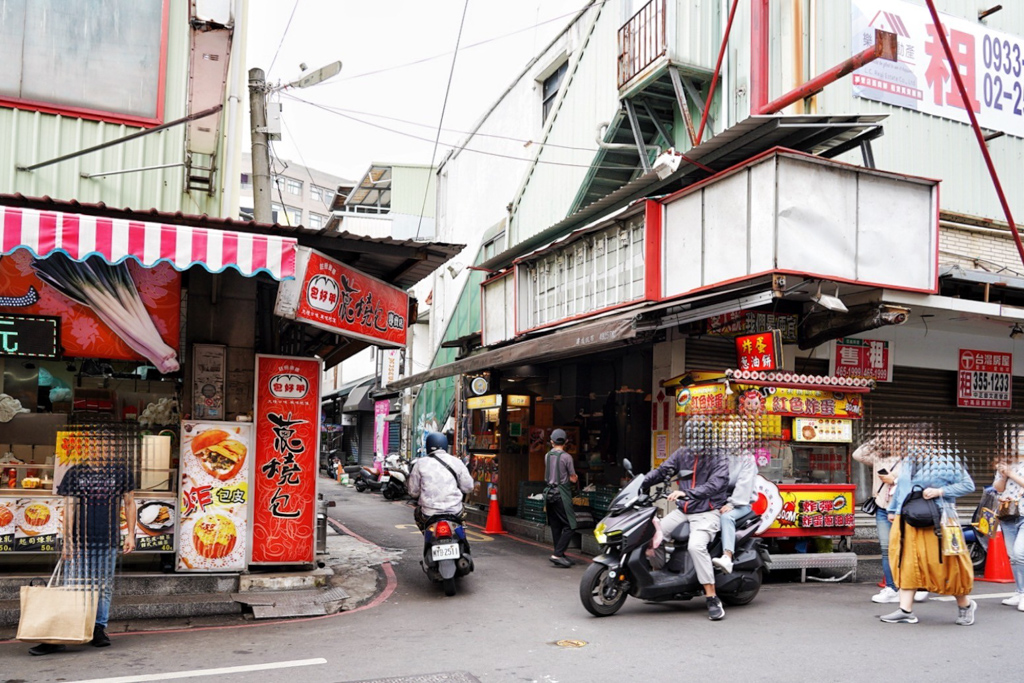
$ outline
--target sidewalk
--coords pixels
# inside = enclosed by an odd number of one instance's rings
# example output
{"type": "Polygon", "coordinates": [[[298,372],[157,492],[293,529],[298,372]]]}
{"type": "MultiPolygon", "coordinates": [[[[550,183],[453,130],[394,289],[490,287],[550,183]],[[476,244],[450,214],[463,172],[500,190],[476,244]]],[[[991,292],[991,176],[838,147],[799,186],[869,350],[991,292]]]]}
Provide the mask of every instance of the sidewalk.
{"type": "MultiPolygon", "coordinates": [[[[168,574],[132,572],[117,575],[108,631],[113,633],[239,625],[253,622],[260,618],[284,618],[288,616],[315,616],[353,610],[369,602],[384,588],[385,580],[382,564],[392,559],[386,550],[359,540],[345,530],[341,524],[332,520],[328,526],[327,553],[316,558],[325,565],[323,569],[267,574],[168,574]]],[[[13,639],[16,635],[19,610],[19,588],[34,578],[46,580],[48,576],[39,575],[9,575],[0,577],[0,640],[13,639]]]]}

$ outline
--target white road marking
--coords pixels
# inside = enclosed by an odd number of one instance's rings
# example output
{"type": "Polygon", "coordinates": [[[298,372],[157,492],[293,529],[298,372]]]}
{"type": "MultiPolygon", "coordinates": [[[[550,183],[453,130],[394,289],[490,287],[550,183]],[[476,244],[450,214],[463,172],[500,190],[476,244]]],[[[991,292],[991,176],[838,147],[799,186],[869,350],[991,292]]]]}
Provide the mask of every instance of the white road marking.
{"type": "MultiPolygon", "coordinates": [[[[1013,596],[1015,592],[1008,592],[1006,593],[974,594],[970,594],[969,598],[977,600],[996,599],[1001,599],[1013,596]]],[[[938,601],[955,601],[955,596],[936,596],[934,597],[930,597],[929,600],[938,601]]]]}
{"type": "Polygon", "coordinates": [[[326,664],[327,660],[323,658],[296,660],[210,669],[201,669],[186,671],[148,674],[81,680],[70,683],[143,683],[151,681],[160,681],[209,676],[218,676],[228,674],[271,670],[305,666],[326,664]]]}

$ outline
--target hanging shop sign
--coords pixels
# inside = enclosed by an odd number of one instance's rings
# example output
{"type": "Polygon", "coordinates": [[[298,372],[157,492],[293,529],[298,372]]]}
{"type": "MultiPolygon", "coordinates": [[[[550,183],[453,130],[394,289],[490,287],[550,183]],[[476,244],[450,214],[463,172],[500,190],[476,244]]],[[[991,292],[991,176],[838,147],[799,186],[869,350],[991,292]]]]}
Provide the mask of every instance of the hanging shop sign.
{"type": "Polygon", "coordinates": [[[472,397],[466,400],[466,405],[468,409],[481,409],[497,407],[502,405],[502,395],[497,394],[472,397]]]}
{"type": "Polygon", "coordinates": [[[530,403],[530,396],[514,395],[507,395],[507,405],[511,407],[529,407],[530,403]]]}
{"type": "Polygon", "coordinates": [[[893,376],[894,354],[892,341],[849,338],[839,338],[830,345],[830,375],[835,377],[872,379],[879,382],[891,382],[893,376]]]}
{"type": "Polygon", "coordinates": [[[778,329],[756,334],[736,337],[737,356],[739,369],[746,370],[773,371],[781,369],[782,363],[782,338],[781,333],[778,329]]]}
{"type": "Polygon", "coordinates": [[[736,399],[735,394],[728,394],[725,384],[717,384],[697,385],[679,388],[676,393],[676,415],[711,415],[735,412],[736,406],[736,399]]]}
{"type": "Polygon", "coordinates": [[[734,337],[777,329],[781,332],[783,343],[798,343],[798,337],[797,329],[800,317],[796,314],[781,314],[758,311],[745,311],[741,310],[710,317],[705,322],[705,334],[712,336],[734,337]]]}
{"type": "Polygon", "coordinates": [[[409,303],[408,296],[404,291],[354,269],[311,249],[300,247],[297,254],[295,281],[281,281],[275,311],[278,316],[300,321],[345,336],[363,340],[382,347],[404,347],[406,343],[409,303]]]}
{"type": "Polygon", "coordinates": [[[56,360],[61,356],[60,335],[60,318],[53,317],[0,314],[0,357],[20,357],[56,360]]]}
{"type": "MultiPolygon", "coordinates": [[[[181,426],[180,475],[177,534],[178,538],[177,571],[242,571],[245,567],[251,498],[250,485],[253,445],[253,424],[219,421],[183,421],[181,426]]],[[[156,515],[162,517],[157,509],[156,515]]]]}
{"type": "MultiPolygon", "coordinates": [[[[94,256],[83,262],[76,262],[57,252],[44,259],[36,259],[28,249],[18,249],[0,260],[0,320],[21,317],[43,319],[46,315],[59,319],[59,335],[55,341],[48,329],[36,330],[38,337],[31,347],[39,351],[50,350],[54,342],[65,357],[122,360],[147,360],[165,374],[180,369],[177,359],[180,327],[181,273],[163,262],[146,269],[131,259],[113,266],[94,256]]],[[[13,327],[0,323],[0,335],[13,327]]]]}
{"type": "Polygon", "coordinates": [[[318,359],[257,355],[255,400],[256,448],[254,477],[251,560],[252,564],[309,564],[315,560],[315,509],[320,429],[320,381],[323,363],[318,359]]]}
{"type": "Polygon", "coordinates": [[[1008,410],[1012,408],[1012,354],[1008,352],[998,352],[964,349],[959,349],[959,367],[957,387],[957,406],[963,408],[978,408],[1008,410]]]}
{"type": "Polygon", "coordinates": [[[766,537],[777,537],[849,535],[854,534],[855,520],[854,497],[857,486],[850,484],[809,485],[792,485],[780,484],[778,488],[781,499],[781,509],[770,526],[762,535],[766,537]]]}
{"type": "Polygon", "coordinates": [[[971,106],[983,128],[1024,137],[1024,124],[1022,92],[1024,85],[1024,38],[989,29],[976,21],[942,13],[941,20],[965,87],[969,101],[965,103],[955,82],[930,13],[925,6],[897,0],[855,0],[851,3],[853,36],[852,51],[857,54],[875,42],[874,31],[879,29],[897,34],[898,62],[877,60],[853,72],[853,92],[855,96],[969,124],[966,107],[971,106]]]}
{"type": "Polygon", "coordinates": [[[750,415],[756,415],[762,412],[771,415],[802,417],[837,418],[859,419],[863,417],[863,405],[862,396],[858,393],[836,392],[820,390],[773,387],[751,387],[733,384],[733,390],[741,393],[741,412],[750,415]]]}
{"type": "Polygon", "coordinates": [[[847,443],[852,442],[852,420],[837,418],[794,418],[792,429],[793,441],[804,442],[847,443]]]}

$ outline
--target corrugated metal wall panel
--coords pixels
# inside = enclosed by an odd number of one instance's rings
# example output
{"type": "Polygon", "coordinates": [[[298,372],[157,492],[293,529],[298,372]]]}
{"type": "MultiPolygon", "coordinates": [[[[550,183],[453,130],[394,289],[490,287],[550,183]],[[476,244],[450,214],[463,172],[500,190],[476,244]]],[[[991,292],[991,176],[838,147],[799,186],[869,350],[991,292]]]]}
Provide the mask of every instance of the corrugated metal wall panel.
{"type": "MultiPolygon", "coordinates": [[[[618,13],[603,8],[589,40],[581,31],[573,34],[573,50],[584,50],[579,67],[572,72],[572,61],[576,56],[570,55],[571,79],[561,104],[552,114],[555,118],[545,146],[538,156],[540,161],[526,179],[510,225],[510,244],[515,244],[543,230],[565,217],[597,151],[596,137],[598,124],[613,119],[619,105],[616,81],[616,64],[618,13]]],[[[539,95],[536,99],[537,112],[542,107],[539,95]]],[[[577,26],[589,25],[586,16],[577,26]]]]}
{"type": "Polygon", "coordinates": [[[725,27],[720,22],[721,8],[720,3],[706,0],[667,0],[669,6],[667,27],[670,59],[679,64],[707,71],[713,71],[720,46],[720,38],[725,27]]]}
{"type": "MultiPolygon", "coordinates": [[[[15,168],[47,160],[136,132],[138,128],[16,109],[0,108],[0,134],[5,140],[0,146],[0,192],[76,200],[89,203],[102,202],[111,206],[214,215],[220,215],[219,191],[211,197],[204,193],[183,194],[184,173],[182,168],[85,179],[79,174],[136,168],[184,161],[184,127],[178,127],[88,155],[30,172],[19,171],[15,168]]],[[[189,55],[188,0],[170,0],[164,122],[186,116],[189,55]]]]}

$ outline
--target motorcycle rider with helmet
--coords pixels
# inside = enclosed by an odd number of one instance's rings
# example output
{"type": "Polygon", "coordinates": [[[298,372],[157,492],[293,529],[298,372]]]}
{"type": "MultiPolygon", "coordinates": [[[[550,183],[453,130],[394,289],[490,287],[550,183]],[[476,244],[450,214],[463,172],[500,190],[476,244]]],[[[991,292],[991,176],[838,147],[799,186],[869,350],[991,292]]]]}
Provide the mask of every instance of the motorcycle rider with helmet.
{"type": "Polygon", "coordinates": [[[408,479],[408,491],[411,498],[416,499],[417,505],[414,512],[414,519],[422,532],[429,517],[441,514],[450,514],[458,516],[462,514],[464,496],[473,490],[474,482],[464,463],[458,458],[447,453],[448,440],[442,433],[428,432],[425,437],[425,455],[416,460],[408,479]]]}
{"type": "Polygon", "coordinates": [[[671,538],[672,531],[685,522],[690,522],[690,533],[687,549],[705,593],[709,619],[718,620],[724,618],[724,608],[716,594],[714,572],[708,546],[720,529],[721,508],[728,500],[729,469],[728,457],[711,446],[712,438],[710,433],[716,426],[709,421],[692,418],[686,424],[687,445],[678,449],[660,466],[646,475],[640,489],[646,491],[653,485],[670,478],[677,472],[693,471],[691,475],[679,479],[680,488],[667,496],[668,503],[675,503],[675,509],[662,519],[661,526],[665,538],[671,538]]]}

